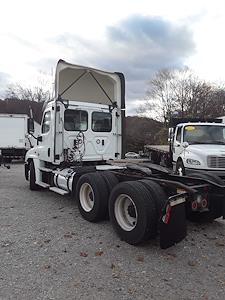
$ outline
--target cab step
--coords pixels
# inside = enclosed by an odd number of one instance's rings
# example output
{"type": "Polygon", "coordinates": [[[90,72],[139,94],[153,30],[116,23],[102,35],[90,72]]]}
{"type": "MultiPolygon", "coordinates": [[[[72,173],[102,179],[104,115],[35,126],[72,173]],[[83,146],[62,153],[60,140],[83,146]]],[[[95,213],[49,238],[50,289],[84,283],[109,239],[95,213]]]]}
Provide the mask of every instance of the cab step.
{"type": "Polygon", "coordinates": [[[61,195],[65,195],[70,193],[69,192],[59,188],[55,187],[50,187],[49,190],[53,191],[61,195]]]}
{"type": "Polygon", "coordinates": [[[43,172],[52,172],[52,169],[44,167],[39,167],[39,170],[43,172]]]}
{"type": "Polygon", "coordinates": [[[42,182],[40,182],[36,181],[36,184],[44,188],[46,188],[50,187],[50,185],[46,183],[42,182]]]}

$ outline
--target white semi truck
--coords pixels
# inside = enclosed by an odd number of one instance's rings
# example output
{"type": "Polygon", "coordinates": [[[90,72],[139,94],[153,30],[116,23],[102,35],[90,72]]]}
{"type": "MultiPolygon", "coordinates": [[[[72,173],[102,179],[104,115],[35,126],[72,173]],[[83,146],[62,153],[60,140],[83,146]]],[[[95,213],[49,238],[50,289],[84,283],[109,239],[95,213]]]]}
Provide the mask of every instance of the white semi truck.
{"type": "MultiPolygon", "coordinates": [[[[57,64],[55,82],[55,97],[44,106],[40,135],[37,138],[37,145],[26,153],[25,174],[31,190],[47,189],[62,195],[70,194],[77,201],[79,210],[82,216],[90,222],[96,222],[109,216],[115,230],[121,238],[131,244],[138,244],[155,236],[160,232],[160,244],[162,248],[166,248],[183,239],[186,235],[186,216],[199,218],[202,216],[212,219],[225,216],[224,199],[225,186],[219,177],[208,174],[201,174],[193,177],[177,176],[169,172],[165,168],[147,163],[118,166],[115,161],[124,157],[124,127],[125,105],[125,82],[123,74],[107,72],[87,67],[69,64],[61,59],[57,64]]],[[[29,122],[29,131],[32,132],[32,118],[29,122]]]]}
{"type": "Polygon", "coordinates": [[[164,164],[169,167],[170,165],[177,174],[182,175],[193,173],[195,171],[209,171],[222,177],[225,178],[225,126],[220,119],[181,119],[177,118],[172,120],[172,126],[169,130],[169,146],[157,145],[145,145],[145,152],[152,161],[153,163],[164,164]]]}
{"type": "MultiPolygon", "coordinates": [[[[28,116],[25,114],[0,114],[0,161],[5,162],[9,162],[13,159],[18,159],[25,158],[26,153],[34,144],[34,138],[28,135],[28,116]]],[[[34,122],[34,131],[36,132],[38,128],[37,122],[34,122]]]]}

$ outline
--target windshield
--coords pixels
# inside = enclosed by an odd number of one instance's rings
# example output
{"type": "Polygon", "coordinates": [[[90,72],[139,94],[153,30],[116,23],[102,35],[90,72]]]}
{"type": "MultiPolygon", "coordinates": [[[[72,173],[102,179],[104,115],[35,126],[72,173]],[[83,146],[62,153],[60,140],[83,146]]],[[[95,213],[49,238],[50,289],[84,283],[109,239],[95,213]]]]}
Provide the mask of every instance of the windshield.
{"type": "Polygon", "coordinates": [[[184,127],[184,142],[188,142],[190,144],[224,144],[225,146],[225,126],[207,125],[189,125],[184,127]]]}

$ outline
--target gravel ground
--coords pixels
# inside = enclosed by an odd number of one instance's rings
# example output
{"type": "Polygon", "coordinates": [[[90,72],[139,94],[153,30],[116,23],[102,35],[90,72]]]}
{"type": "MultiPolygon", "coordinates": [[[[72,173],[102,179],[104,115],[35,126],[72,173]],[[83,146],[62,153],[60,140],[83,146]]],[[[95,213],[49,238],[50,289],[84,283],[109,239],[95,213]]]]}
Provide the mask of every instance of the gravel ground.
{"type": "Polygon", "coordinates": [[[81,218],[76,204],[68,197],[64,197],[48,191],[31,192],[23,175],[23,164],[13,164],[10,170],[0,167],[0,299],[128,299],[224,299],[225,291],[225,223],[222,219],[209,224],[199,225],[188,223],[188,235],[186,239],[177,245],[166,250],[160,250],[158,239],[140,247],[135,247],[122,242],[114,232],[109,222],[103,222],[96,224],[89,223],[81,218]]]}

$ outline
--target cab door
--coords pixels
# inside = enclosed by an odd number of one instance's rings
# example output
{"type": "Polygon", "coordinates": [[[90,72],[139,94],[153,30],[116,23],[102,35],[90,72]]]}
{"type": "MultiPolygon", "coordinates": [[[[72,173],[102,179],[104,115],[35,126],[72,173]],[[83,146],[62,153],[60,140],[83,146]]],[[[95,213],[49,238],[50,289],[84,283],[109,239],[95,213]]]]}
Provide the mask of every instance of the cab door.
{"type": "Polygon", "coordinates": [[[40,135],[38,137],[37,144],[37,150],[39,159],[44,161],[51,162],[53,157],[53,126],[52,122],[53,118],[53,111],[51,107],[48,107],[50,108],[46,109],[43,116],[40,135]]]}
{"type": "Polygon", "coordinates": [[[176,162],[179,156],[180,156],[184,149],[183,148],[182,144],[183,140],[182,135],[183,137],[183,127],[181,126],[177,126],[174,139],[173,150],[173,161],[175,161],[176,162]]]}

